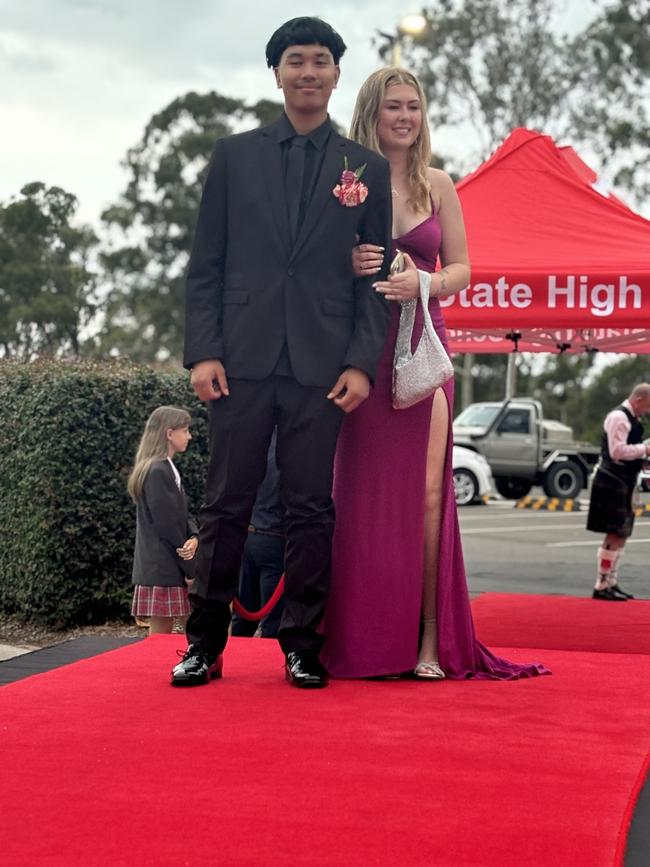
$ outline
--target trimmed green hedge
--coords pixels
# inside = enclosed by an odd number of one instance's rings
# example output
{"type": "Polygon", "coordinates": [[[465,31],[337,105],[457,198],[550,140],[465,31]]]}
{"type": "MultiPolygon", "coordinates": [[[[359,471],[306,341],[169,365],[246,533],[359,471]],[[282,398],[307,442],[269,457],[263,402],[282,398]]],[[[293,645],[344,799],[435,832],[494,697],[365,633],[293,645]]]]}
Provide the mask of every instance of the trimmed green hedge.
{"type": "Polygon", "coordinates": [[[207,412],[192,392],[186,372],[162,373],[124,363],[76,363],[43,361],[27,364],[3,361],[0,366],[0,611],[56,627],[98,622],[128,616],[132,591],[130,580],[135,530],[135,509],[126,491],[126,483],[144,423],[152,410],[163,403],[184,406],[191,412],[193,439],[185,455],[177,457],[193,512],[202,501],[207,461],[207,412]]]}

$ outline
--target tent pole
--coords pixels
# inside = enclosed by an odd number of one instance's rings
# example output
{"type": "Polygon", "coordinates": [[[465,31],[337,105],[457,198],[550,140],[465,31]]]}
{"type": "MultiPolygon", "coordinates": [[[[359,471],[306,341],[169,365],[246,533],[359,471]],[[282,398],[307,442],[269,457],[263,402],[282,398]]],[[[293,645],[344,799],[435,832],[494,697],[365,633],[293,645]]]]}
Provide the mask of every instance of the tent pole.
{"type": "Polygon", "coordinates": [[[516,390],[517,368],[517,359],[519,354],[516,350],[508,354],[506,378],[506,384],[505,399],[507,400],[514,397],[516,390]]]}
{"type": "Polygon", "coordinates": [[[472,376],[472,369],[474,362],[474,353],[465,353],[463,359],[463,367],[461,383],[461,409],[464,409],[472,403],[474,398],[473,391],[474,384],[472,376]]]}

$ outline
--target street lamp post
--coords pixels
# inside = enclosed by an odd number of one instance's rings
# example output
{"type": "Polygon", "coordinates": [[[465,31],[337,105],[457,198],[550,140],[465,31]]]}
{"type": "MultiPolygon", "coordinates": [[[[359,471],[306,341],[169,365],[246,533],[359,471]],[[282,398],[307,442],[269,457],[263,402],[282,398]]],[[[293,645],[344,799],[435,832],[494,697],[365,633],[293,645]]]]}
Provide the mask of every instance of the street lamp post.
{"type": "Polygon", "coordinates": [[[404,37],[414,37],[420,35],[426,27],[427,23],[426,17],[421,13],[411,13],[402,17],[398,23],[396,32],[392,34],[381,31],[377,31],[382,38],[387,41],[390,48],[390,62],[392,66],[400,66],[402,62],[402,45],[404,37]]]}
{"type": "Polygon", "coordinates": [[[397,35],[394,40],[391,47],[391,65],[397,67],[401,66],[402,60],[402,46],[400,37],[397,35]]]}

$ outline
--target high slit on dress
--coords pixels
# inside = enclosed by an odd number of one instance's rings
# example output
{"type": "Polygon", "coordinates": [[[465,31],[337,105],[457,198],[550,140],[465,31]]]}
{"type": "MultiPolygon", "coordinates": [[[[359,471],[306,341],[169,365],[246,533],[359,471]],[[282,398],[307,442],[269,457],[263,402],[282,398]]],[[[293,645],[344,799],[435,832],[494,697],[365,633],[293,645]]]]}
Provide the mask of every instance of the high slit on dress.
{"type": "MultiPolygon", "coordinates": [[[[426,465],[433,397],[405,410],[393,410],[391,396],[393,356],[399,320],[399,304],[392,304],[391,324],[370,397],[344,420],[338,443],[335,464],[334,497],[336,512],[330,596],[323,624],[325,643],[320,659],[333,677],[349,678],[388,675],[413,669],[417,662],[423,578],[426,465]]],[[[448,678],[511,679],[548,673],[543,664],[516,664],[495,656],[476,639],[470,607],[453,486],[452,455],[452,425],[454,386],[453,379],[443,386],[449,419],[442,494],[438,574],[436,600],[439,662],[448,678]]],[[[434,272],[442,233],[436,212],[395,242],[396,247],[410,255],[419,269],[434,272]]],[[[442,311],[437,299],[431,299],[429,307],[436,331],[447,349],[442,311]]],[[[414,348],[422,332],[422,310],[418,309],[413,335],[414,348]]]]}

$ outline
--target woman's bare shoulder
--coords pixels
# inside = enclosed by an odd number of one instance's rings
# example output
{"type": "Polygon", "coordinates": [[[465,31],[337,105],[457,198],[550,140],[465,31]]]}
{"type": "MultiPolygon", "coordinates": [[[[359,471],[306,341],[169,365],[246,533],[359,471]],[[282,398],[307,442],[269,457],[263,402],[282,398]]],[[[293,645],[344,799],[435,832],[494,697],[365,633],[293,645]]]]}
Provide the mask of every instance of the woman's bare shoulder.
{"type": "Polygon", "coordinates": [[[454,183],[450,176],[443,170],[431,167],[427,167],[427,176],[433,190],[445,191],[454,186],[454,183]]]}
{"type": "Polygon", "coordinates": [[[455,186],[451,177],[444,171],[430,166],[427,170],[427,175],[431,188],[431,193],[435,206],[436,211],[439,211],[441,205],[444,200],[450,193],[455,194],[455,186]]]}
{"type": "Polygon", "coordinates": [[[439,212],[445,193],[453,183],[447,174],[443,171],[429,166],[426,171],[431,191],[431,195],[436,212],[439,212]]]}

